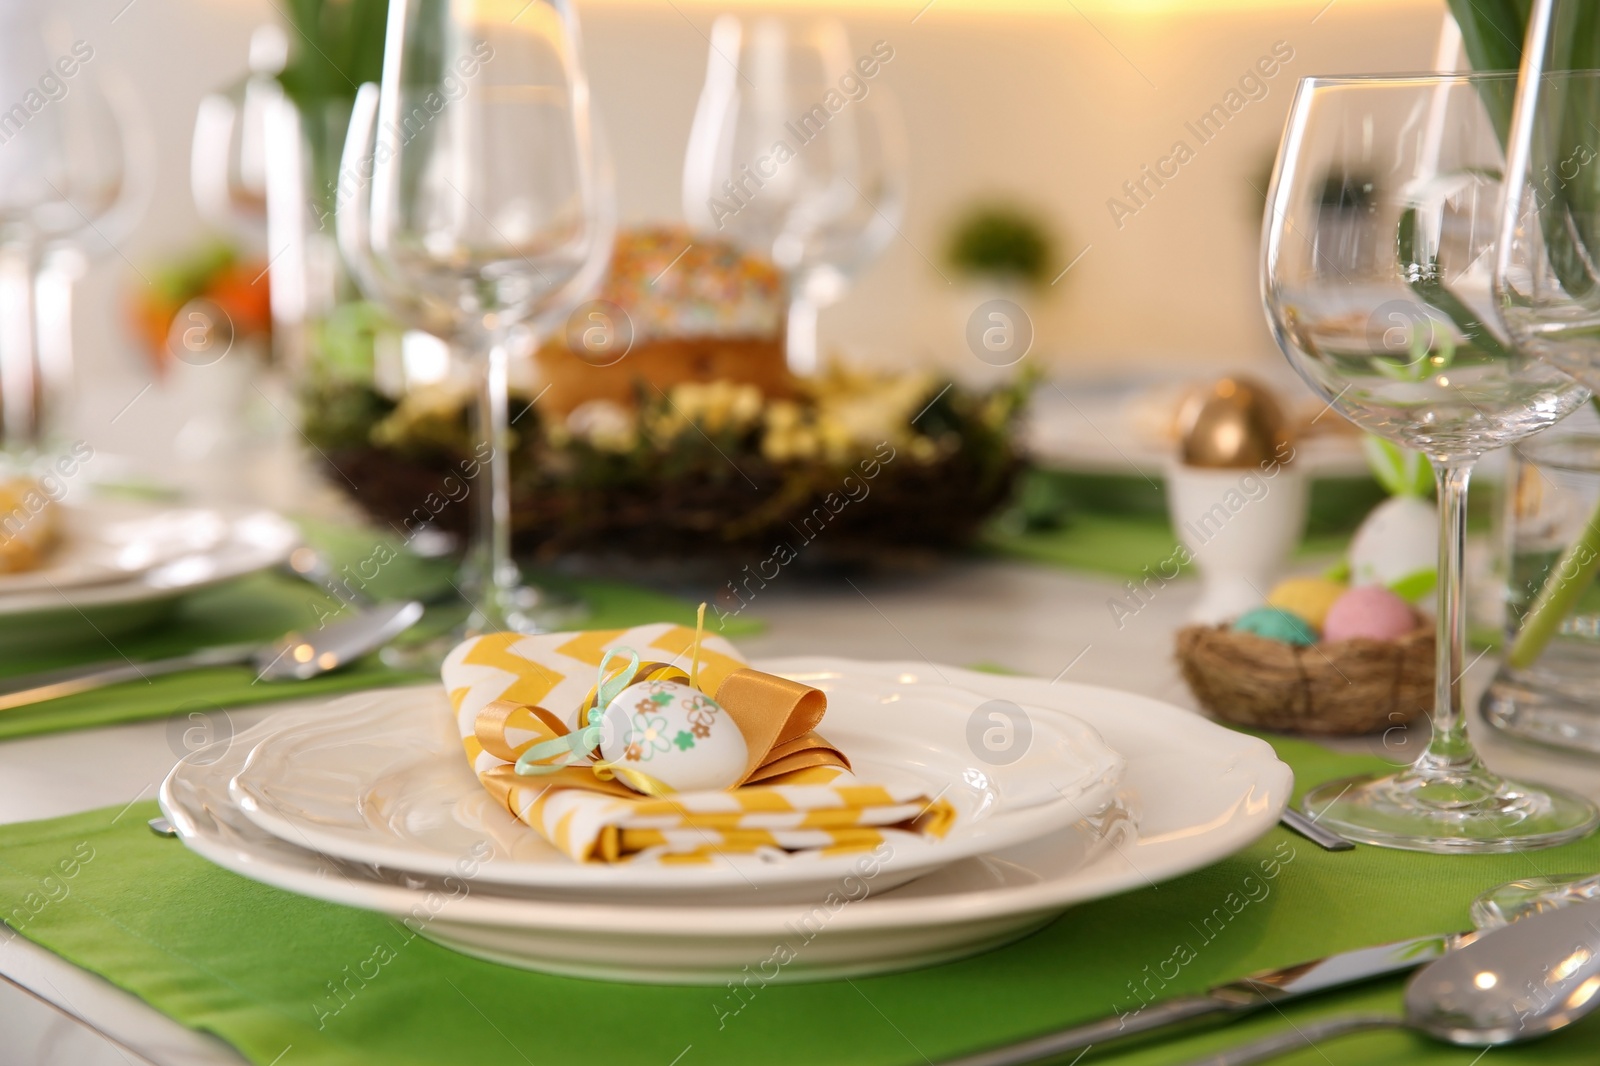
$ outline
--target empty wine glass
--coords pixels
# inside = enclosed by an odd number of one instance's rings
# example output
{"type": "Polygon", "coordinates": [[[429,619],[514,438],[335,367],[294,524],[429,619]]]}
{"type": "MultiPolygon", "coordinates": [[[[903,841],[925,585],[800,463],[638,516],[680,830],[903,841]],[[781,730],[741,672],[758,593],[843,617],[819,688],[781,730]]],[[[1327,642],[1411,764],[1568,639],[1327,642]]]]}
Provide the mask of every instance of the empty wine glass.
{"type": "Polygon", "coordinates": [[[1306,812],[1346,837],[1382,846],[1441,852],[1497,852],[1555,845],[1590,833],[1598,818],[1593,804],[1566,792],[1507,781],[1486,769],[1468,740],[1461,703],[1464,625],[1461,572],[1468,478],[1477,457],[1553,424],[1588,398],[1586,389],[1550,365],[1520,351],[1498,331],[1491,292],[1504,160],[1496,118],[1509,114],[1517,79],[1511,75],[1309,78],[1302,81],[1292,104],[1268,201],[1263,247],[1262,294],[1274,336],[1296,370],[1334,409],[1364,429],[1427,455],[1435,469],[1441,516],[1435,701],[1430,742],[1413,766],[1395,775],[1330,782],[1311,788],[1301,803],[1306,812]],[[1359,182],[1378,247],[1319,240],[1325,190],[1359,182]]]}
{"type": "Polygon", "coordinates": [[[788,274],[789,309],[786,346],[791,370],[812,373],[818,365],[816,333],[818,310],[837,301],[896,233],[905,207],[905,148],[900,115],[890,92],[876,80],[894,52],[883,41],[856,56],[840,23],[821,19],[797,31],[770,17],[746,25],[733,16],[721,16],[713,26],[706,77],[687,149],[683,186],[685,215],[698,228],[723,234],[769,257],[788,274]]]}
{"type": "MultiPolygon", "coordinates": [[[[1517,93],[1509,121],[1506,193],[1494,271],[1495,304],[1511,338],[1520,348],[1557,366],[1593,390],[1600,386],[1600,251],[1600,147],[1594,128],[1600,121],[1600,73],[1589,58],[1597,38],[1596,7],[1585,0],[1533,0],[1517,93]]],[[[1524,616],[1507,660],[1527,666],[1536,663],[1594,579],[1596,546],[1600,541],[1600,513],[1595,513],[1559,559],[1552,560],[1533,603],[1524,616]]],[[[1501,924],[1533,912],[1600,897],[1600,876],[1560,875],[1534,878],[1492,888],[1474,903],[1474,920],[1501,924]]],[[[1527,718],[1558,723],[1565,708],[1530,693],[1519,711],[1527,718]]]]}
{"type": "Polygon", "coordinates": [[[129,179],[140,169],[131,158],[145,143],[133,96],[121,85],[114,92],[104,89],[94,46],[75,35],[59,14],[39,5],[0,4],[0,98],[11,104],[0,116],[0,319],[0,378],[5,444],[16,452],[35,450],[72,379],[71,291],[91,255],[111,250],[142,209],[142,189],[129,179]]]}
{"type": "MultiPolygon", "coordinates": [[[[1517,99],[1508,142],[1508,186],[1502,233],[1494,270],[1497,305],[1511,338],[1529,352],[1561,368],[1593,389],[1600,385],[1600,272],[1594,257],[1600,254],[1600,139],[1594,131],[1600,120],[1600,71],[1551,69],[1555,40],[1542,49],[1534,32],[1524,64],[1524,87],[1517,99]]],[[[1557,4],[1556,9],[1574,13],[1591,5],[1557,4]]],[[[1539,0],[1536,10],[1550,11],[1550,0],[1539,0]]]]}
{"type": "Polygon", "coordinates": [[[480,501],[468,563],[475,609],[466,632],[542,630],[548,620],[545,600],[522,584],[510,552],[511,519],[507,411],[507,365],[522,334],[574,308],[599,274],[610,248],[613,217],[597,154],[575,15],[566,2],[535,0],[519,8],[488,0],[397,0],[390,8],[381,91],[363,87],[350,125],[336,211],[340,243],[363,290],[407,325],[425,330],[467,357],[478,378],[475,467],[484,468],[473,488],[480,501]]]}
{"type": "Polygon", "coordinates": [[[209,224],[238,232],[243,237],[258,242],[266,224],[268,195],[268,116],[284,93],[277,77],[288,61],[288,37],[281,27],[268,23],[252,32],[248,53],[249,74],[226,88],[203,96],[197,108],[191,148],[190,171],[191,192],[201,215],[209,224]]]}

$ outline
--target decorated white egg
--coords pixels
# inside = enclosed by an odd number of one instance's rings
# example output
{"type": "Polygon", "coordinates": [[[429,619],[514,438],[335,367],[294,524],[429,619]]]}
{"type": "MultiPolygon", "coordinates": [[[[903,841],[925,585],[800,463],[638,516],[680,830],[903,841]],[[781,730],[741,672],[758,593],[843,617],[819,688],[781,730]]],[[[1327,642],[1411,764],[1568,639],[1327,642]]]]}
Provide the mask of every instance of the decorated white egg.
{"type": "MultiPolygon", "coordinates": [[[[609,703],[603,718],[600,748],[601,757],[623,769],[635,770],[678,791],[721,790],[732,787],[743,776],[749,752],[742,733],[726,711],[707,695],[680,681],[650,680],[631,684],[609,703]]],[[[626,774],[618,774],[618,780],[629,784],[626,774]]]]}
{"type": "MultiPolygon", "coordinates": [[[[1437,563],[1438,541],[1438,518],[1436,509],[1431,503],[1413,496],[1396,496],[1379,505],[1364,520],[1353,537],[1349,548],[1350,582],[1353,586],[1378,585],[1395,588],[1408,598],[1409,587],[1417,583],[1419,576],[1434,574],[1437,563]]],[[[1432,584],[1422,580],[1423,592],[1432,584]]]]}

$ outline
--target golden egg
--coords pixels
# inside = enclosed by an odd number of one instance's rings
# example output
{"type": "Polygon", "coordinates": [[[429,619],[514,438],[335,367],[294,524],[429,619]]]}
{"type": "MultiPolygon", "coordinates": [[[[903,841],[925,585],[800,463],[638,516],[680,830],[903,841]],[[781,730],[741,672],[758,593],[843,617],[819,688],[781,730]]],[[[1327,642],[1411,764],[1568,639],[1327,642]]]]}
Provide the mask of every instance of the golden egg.
{"type": "Polygon", "coordinates": [[[1250,468],[1276,460],[1281,461],[1289,454],[1290,432],[1283,410],[1271,392],[1259,383],[1245,377],[1222,378],[1208,388],[1196,391],[1185,401],[1179,416],[1181,459],[1187,465],[1214,468],[1250,468]]]}

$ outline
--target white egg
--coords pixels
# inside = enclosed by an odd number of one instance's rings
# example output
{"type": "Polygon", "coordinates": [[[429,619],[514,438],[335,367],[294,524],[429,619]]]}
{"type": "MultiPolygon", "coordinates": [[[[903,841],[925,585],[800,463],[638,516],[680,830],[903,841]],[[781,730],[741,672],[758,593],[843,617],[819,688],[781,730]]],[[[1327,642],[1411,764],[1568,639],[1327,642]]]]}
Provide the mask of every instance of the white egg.
{"type": "MultiPolygon", "coordinates": [[[[637,682],[622,691],[608,706],[603,717],[600,750],[603,759],[650,776],[677,791],[722,790],[732,787],[744,773],[749,751],[739,727],[713,699],[683,682],[665,680],[637,682]]],[[[619,775],[618,779],[627,785],[627,777],[619,775]]]]}
{"type": "Polygon", "coordinates": [[[1361,524],[1351,542],[1348,555],[1351,569],[1350,584],[1355,585],[1388,585],[1422,571],[1432,572],[1436,569],[1438,554],[1438,513],[1433,504],[1415,497],[1402,496],[1389,499],[1374,509],[1361,524]]]}

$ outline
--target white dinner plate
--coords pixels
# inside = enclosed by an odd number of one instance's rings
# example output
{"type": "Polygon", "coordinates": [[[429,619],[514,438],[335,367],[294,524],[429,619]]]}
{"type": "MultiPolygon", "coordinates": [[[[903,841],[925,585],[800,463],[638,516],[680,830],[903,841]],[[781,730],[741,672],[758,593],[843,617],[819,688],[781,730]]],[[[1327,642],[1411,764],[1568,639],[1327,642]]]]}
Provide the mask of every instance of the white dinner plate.
{"type": "Polygon", "coordinates": [[[122,580],[104,583],[26,590],[0,596],[0,653],[16,653],[29,649],[89,640],[101,640],[152,624],[172,611],[184,596],[283,563],[299,540],[298,530],[283,517],[266,510],[220,508],[206,511],[182,510],[199,518],[196,526],[203,533],[217,520],[223,525],[219,535],[205,547],[192,546],[122,580]]]}
{"type": "Polygon", "coordinates": [[[229,521],[222,513],[206,508],[175,508],[93,497],[81,503],[61,504],[59,541],[51,548],[39,568],[0,575],[0,600],[17,595],[128,581],[172,560],[217,548],[229,535],[229,521]]]}
{"type": "MultiPolygon", "coordinates": [[[[722,855],[705,864],[576,863],[496,804],[470,769],[446,693],[438,687],[399,693],[363,693],[320,707],[274,717],[229,787],[233,799],[253,823],[287,842],[343,859],[431,877],[450,876],[463,855],[482,852],[478,881],[596,899],[737,904],[823,900],[858,863],[855,854],[824,856],[817,852],[722,855]]],[[[950,686],[937,687],[841,669],[802,678],[829,695],[821,732],[850,757],[856,776],[865,782],[909,787],[952,804],[957,817],[943,840],[891,829],[884,834],[891,853],[874,875],[884,890],[953,861],[1010,847],[1104,813],[1113,801],[1124,763],[1093,730],[1071,716],[1017,707],[1033,723],[1014,760],[999,761],[982,744],[985,730],[1017,728],[1005,714],[991,722],[988,697],[950,686]]]]}
{"type": "Polygon", "coordinates": [[[994,698],[1070,713],[1086,722],[1128,761],[1121,791],[1139,812],[1138,830],[1122,834],[1080,825],[1001,852],[952,864],[886,893],[861,877],[824,908],[791,905],[726,907],[625,905],[541,899],[475,881],[469,855],[450,878],[427,878],[336,860],[285,842],[252,824],[227,796],[226,782],[243,767],[248,737],[191,754],[167,777],[160,805],[189,848],[230,870],[289,891],[390,915],[422,935],[463,952],[521,967],[606,980],[719,984],[772,957],[781,943],[795,956],[777,971],[774,981],[818,980],[912,968],[977,953],[1027,934],[1077,903],[1161,882],[1218,861],[1253,842],[1274,826],[1292,790],[1292,774],[1267,744],[1162,701],[1098,687],[992,675],[921,663],[867,663],[809,657],[757,662],[760,669],[797,676],[847,670],[933,686],[955,684],[994,698]]]}

